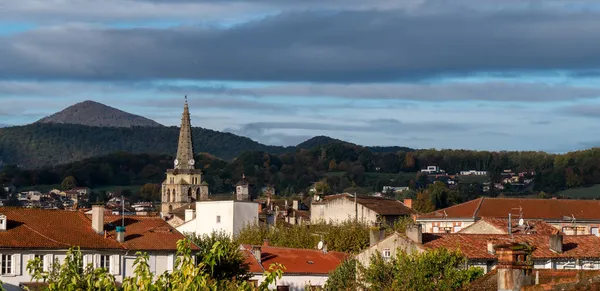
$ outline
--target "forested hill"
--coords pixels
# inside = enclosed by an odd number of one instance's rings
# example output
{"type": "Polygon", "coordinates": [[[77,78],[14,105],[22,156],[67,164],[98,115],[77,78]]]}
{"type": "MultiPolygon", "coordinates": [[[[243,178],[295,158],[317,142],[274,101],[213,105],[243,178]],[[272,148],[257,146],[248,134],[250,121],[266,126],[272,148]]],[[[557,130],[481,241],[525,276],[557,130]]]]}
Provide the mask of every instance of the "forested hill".
{"type": "MultiPolygon", "coordinates": [[[[95,127],[67,124],[50,124],[36,123],[30,125],[4,128],[0,128],[0,158],[7,164],[16,164],[25,168],[35,168],[40,166],[62,164],[82,160],[86,158],[118,152],[141,153],[174,154],[176,150],[179,133],[179,127],[95,127]]],[[[269,146],[261,144],[250,139],[229,133],[225,133],[197,127],[193,129],[194,146],[197,152],[206,152],[224,159],[231,159],[248,150],[278,153],[286,151],[284,147],[269,146]]]]}

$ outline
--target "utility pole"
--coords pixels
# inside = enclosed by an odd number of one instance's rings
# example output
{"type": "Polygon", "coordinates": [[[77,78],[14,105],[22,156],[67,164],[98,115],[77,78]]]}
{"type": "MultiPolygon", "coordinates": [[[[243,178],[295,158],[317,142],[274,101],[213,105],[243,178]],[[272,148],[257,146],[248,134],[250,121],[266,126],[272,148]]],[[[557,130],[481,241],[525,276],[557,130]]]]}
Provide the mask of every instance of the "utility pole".
{"type": "Polygon", "coordinates": [[[354,196],[355,216],[355,220],[358,221],[358,212],[357,199],[357,195],[355,191],[354,196]]]}

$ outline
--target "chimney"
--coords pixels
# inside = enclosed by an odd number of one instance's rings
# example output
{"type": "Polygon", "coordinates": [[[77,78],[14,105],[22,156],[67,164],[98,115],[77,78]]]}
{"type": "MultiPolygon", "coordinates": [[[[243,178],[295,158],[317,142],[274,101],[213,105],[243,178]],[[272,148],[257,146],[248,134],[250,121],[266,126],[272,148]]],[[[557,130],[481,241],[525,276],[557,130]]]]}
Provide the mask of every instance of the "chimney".
{"type": "Polygon", "coordinates": [[[125,227],[123,226],[117,226],[116,229],[116,238],[117,242],[122,243],[124,242],[125,238],[125,227]]]}
{"type": "Polygon", "coordinates": [[[563,251],[563,236],[560,234],[554,234],[549,237],[549,246],[550,250],[556,253],[562,253],[563,251]]]}
{"type": "Polygon", "coordinates": [[[288,207],[288,200],[285,200],[285,209],[289,208],[288,207]]]}
{"type": "Polygon", "coordinates": [[[252,250],[251,251],[254,257],[255,257],[259,264],[262,264],[261,257],[261,246],[252,246],[252,250]]]}
{"type": "Polygon", "coordinates": [[[0,231],[6,231],[7,229],[7,219],[6,215],[2,214],[0,214],[0,231]]]}
{"type": "Polygon", "coordinates": [[[195,210],[193,209],[185,209],[185,222],[192,221],[190,220],[194,219],[195,214],[195,210]]]}
{"type": "Polygon", "coordinates": [[[297,200],[293,200],[292,204],[292,208],[295,210],[299,210],[299,201],[297,200]]]}
{"type": "Polygon", "coordinates": [[[264,239],[263,241],[263,245],[261,246],[269,246],[269,239],[264,239]]]}
{"type": "Polygon", "coordinates": [[[497,291],[521,291],[525,286],[532,285],[532,277],[533,261],[530,260],[530,247],[526,245],[513,243],[512,244],[496,246],[495,251],[498,256],[497,273],[497,291]]]}
{"type": "Polygon", "coordinates": [[[414,242],[420,244],[422,244],[422,229],[420,224],[414,224],[412,225],[408,225],[406,228],[406,236],[414,242]]]}
{"type": "Polygon", "coordinates": [[[327,244],[325,241],[323,244],[322,252],[325,254],[328,252],[327,248],[327,244]]]}
{"type": "Polygon", "coordinates": [[[487,249],[488,253],[493,254],[495,254],[494,243],[493,241],[487,241],[487,249]]]}
{"type": "Polygon", "coordinates": [[[404,202],[402,202],[406,205],[405,206],[412,209],[412,199],[404,199],[404,202]]]}
{"type": "Polygon", "coordinates": [[[379,226],[372,226],[370,229],[370,246],[373,246],[380,242],[380,241],[384,239],[385,235],[385,230],[383,227],[379,226]]]}
{"type": "Polygon", "coordinates": [[[99,234],[103,234],[104,230],[104,205],[93,205],[92,208],[92,227],[95,232],[99,234]]]}

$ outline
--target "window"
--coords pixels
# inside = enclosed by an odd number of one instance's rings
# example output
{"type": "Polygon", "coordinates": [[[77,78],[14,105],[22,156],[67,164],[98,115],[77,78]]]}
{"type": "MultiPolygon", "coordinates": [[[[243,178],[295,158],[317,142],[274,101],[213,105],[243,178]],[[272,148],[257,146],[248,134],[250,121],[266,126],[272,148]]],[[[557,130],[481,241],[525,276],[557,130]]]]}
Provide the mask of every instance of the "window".
{"type": "Polygon", "coordinates": [[[389,259],[391,256],[391,252],[389,248],[385,248],[387,249],[383,249],[382,255],[384,259],[389,259]]]}
{"type": "Polygon", "coordinates": [[[107,270],[111,269],[110,268],[110,256],[108,255],[100,255],[99,268],[103,268],[107,270]]]}
{"type": "Polygon", "coordinates": [[[34,259],[38,259],[42,261],[43,261],[43,257],[45,256],[39,254],[35,254],[33,259],[36,260],[34,259]]]}
{"type": "Polygon", "coordinates": [[[216,217],[216,223],[220,223],[221,221],[221,217],[222,216],[218,215],[216,217]]]}
{"type": "Polygon", "coordinates": [[[11,274],[13,273],[12,264],[12,257],[11,255],[3,254],[2,253],[1,258],[0,275],[6,275],[11,274]]]}
{"type": "Polygon", "coordinates": [[[460,231],[461,229],[461,227],[459,226],[454,226],[453,232],[456,233],[460,231]]]}
{"type": "Polygon", "coordinates": [[[438,233],[439,231],[439,227],[435,226],[434,225],[432,232],[434,233],[438,233]]]}
{"type": "Polygon", "coordinates": [[[599,234],[599,228],[597,227],[592,227],[591,230],[591,234],[594,235],[598,236],[599,234]]]}

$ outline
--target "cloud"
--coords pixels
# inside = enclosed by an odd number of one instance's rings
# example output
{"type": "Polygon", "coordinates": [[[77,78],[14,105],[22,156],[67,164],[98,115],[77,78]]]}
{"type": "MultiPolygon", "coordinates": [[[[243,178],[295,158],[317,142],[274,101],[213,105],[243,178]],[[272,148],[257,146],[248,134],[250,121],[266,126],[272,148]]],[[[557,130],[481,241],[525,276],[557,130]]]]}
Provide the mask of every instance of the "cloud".
{"type": "Polygon", "coordinates": [[[600,118],[600,105],[589,105],[579,104],[581,105],[576,105],[568,107],[565,108],[561,110],[564,113],[576,116],[585,117],[596,118],[600,118]]]}
{"type": "Polygon", "coordinates": [[[238,25],[227,29],[206,27],[182,27],[166,29],[111,29],[82,25],[73,25],[45,28],[0,38],[0,78],[72,79],[93,80],[201,79],[208,80],[343,82],[387,82],[453,75],[465,75],[486,71],[521,72],[544,70],[591,70],[600,67],[600,39],[595,36],[600,23],[599,12],[585,12],[495,11],[470,14],[457,12],[422,14],[413,14],[398,10],[388,11],[369,10],[332,12],[310,11],[283,13],[238,25]]]}

